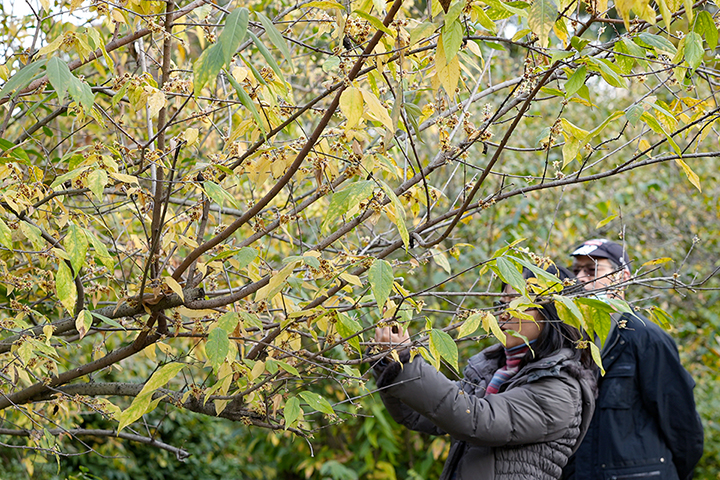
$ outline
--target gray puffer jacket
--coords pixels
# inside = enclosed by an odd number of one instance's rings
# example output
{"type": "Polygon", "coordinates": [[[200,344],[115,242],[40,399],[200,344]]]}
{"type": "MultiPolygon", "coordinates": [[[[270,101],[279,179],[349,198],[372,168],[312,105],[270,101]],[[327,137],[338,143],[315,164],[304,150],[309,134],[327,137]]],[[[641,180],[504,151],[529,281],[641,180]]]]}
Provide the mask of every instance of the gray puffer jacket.
{"type": "Polygon", "coordinates": [[[586,432],[594,410],[595,396],[594,376],[573,359],[573,350],[564,349],[551,356],[528,364],[500,388],[500,393],[485,396],[485,389],[503,359],[503,355],[487,357],[488,352],[502,348],[498,344],[470,358],[461,381],[454,383],[418,356],[401,367],[396,361],[376,369],[382,399],[391,416],[399,423],[413,430],[436,435],[449,434],[454,440],[440,480],[529,479],[535,480],[558,479],[564,466],[586,432]]]}

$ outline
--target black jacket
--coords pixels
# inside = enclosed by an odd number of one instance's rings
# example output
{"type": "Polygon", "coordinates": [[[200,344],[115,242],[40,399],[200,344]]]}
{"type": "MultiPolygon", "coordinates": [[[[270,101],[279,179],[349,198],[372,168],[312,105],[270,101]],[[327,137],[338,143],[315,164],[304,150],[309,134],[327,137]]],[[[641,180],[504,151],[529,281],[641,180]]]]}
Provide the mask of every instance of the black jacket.
{"type": "Polygon", "coordinates": [[[619,480],[628,479],[657,480],[685,480],[691,478],[693,470],[703,453],[703,428],[695,406],[693,394],[694,381],[681,365],[676,345],[668,334],[642,315],[625,313],[621,316],[606,342],[602,359],[606,374],[598,380],[599,396],[591,424],[584,440],[564,471],[563,478],[579,480],[619,480]]]}

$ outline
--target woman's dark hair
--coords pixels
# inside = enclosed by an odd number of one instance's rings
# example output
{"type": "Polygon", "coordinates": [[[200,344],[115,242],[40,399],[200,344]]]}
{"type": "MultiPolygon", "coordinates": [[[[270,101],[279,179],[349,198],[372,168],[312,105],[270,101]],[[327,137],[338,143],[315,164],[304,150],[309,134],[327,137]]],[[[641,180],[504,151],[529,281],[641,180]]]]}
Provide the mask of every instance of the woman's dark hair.
{"type": "MultiPolygon", "coordinates": [[[[576,344],[580,340],[588,340],[588,336],[576,328],[563,322],[559,317],[554,301],[542,302],[538,310],[545,321],[545,323],[531,349],[522,360],[521,367],[531,361],[548,357],[563,348],[569,348],[573,350],[584,368],[594,368],[594,362],[591,355],[590,348],[578,349],[576,344]]],[[[543,270],[557,277],[562,281],[576,278],[566,267],[551,265],[543,270]]],[[[523,277],[527,279],[537,277],[530,269],[523,269],[523,277]]],[[[504,291],[507,284],[503,283],[500,291],[504,291]]]]}

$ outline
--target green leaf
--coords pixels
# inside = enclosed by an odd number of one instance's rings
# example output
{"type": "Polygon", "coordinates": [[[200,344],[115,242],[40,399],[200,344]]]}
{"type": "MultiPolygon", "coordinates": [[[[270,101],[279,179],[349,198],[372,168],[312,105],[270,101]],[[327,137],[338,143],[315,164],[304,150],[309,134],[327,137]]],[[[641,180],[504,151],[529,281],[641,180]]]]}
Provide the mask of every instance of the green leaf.
{"type": "Polygon", "coordinates": [[[219,44],[215,44],[203,51],[199,58],[193,65],[193,71],[194,79],[193,81],[194,93],[197,98],[202,89],[211,79],[216,77],[225,63],[223,51],[219,44]]]}
{"type": "Polygon", "coordinates": [[[561,97],[565,97],[566,93],[559,89],[550,87],[541,87],[540,91],[545,94],[553,96],[561,97]]]}
{"type": "Polygon", "coordinates": [[[46,69],[49,81],[55,89],[61,102],[64,98],[67,91],[71,98],[79,104],[87,112],[91,111],[94,101],[94,96],[89,85],[76,77],[72,74],[67,64],[57,57],[53,57],[48,60],[46,69]]]}
{"type": "Polygon", "coordinates": [[[542,294],[545,295],[552,293],[563,291],[563,282],[556,276],[548,272],[534,264],[522,258],[508,256],[508,258],[526,268],[534,274],[537,281],[537,285],[542,289],[542,294]]]}
{"type": "Polygon", "coordinates": [[[217,44],[221,50],[225,66],[230,65],[234,56],[245,37],[247,32],[249,13],[247,8],[237,8],[228,15],[221,33],[218,38],[217,44]]]}
{"type": "Polygon", "coordinates": [[[558,61],[574,56],[576,52],[572,51],[565,50],[559,49],[549,49],[549,51],[552,55],[551,56],[550,64],[553,64],[558,61]]]}
{"type": "Polygon", "coordinates": [[[429,336],[429,348],[432,354],[437,358],[438,356],[444,358],[456,372],[459,370],[458,365],[458,351],[455,343],[450,335],[438,329],[431,329],[429,336]]]}
{"type": "Polygon", "coordinates": [[[208,197],[211,199],[221,207],[223,206],[226,201],[230,203],[235,209],[239,209],[239,206],[237,202],[234,197],[220,186],[213,182],[209,181],[205,181],[203,184],[203,188],[208,197]]]}
{"type": "Polygon", "coordinates": [[[617,88],[627,88],[627,80],[621,77],[621,70],[611,62],[605,59],[597,58],[589,62],[589,66],[598,67],[594,69],[599,72],[604,80],[610,85],[617,88]]]}
{"type": "Polygon", "coordinates": [[[88,246],[88,240],[83,230],[75,224],[70,224],[66,235],[63,242],[65,249],[69,255],[72,267],[76,275],[77,275],[84,264],[88,246]]]}
{"type": "Polygon", "coordinates": [[[239,315],[235,312],[230,311],[222,315],[218,320],[218,328],[219,328],[226,332],[227,335],[231,334],[239,324],[239,315]]]}
{"type": "Polygon", "coordinates": [[[12,233],[11,229],[8,226],[1,218],[0,221],[0,243],[7,248],[12,251],[13,250],[12,233]]]}
{"type": "Polygon", "coordinates": [[[693,71],[701,64],[704,54],[702,43],[702,39],[698,33],[694,32],[690,32],[684,37],[685,43],[684,51],[685,59],[693,71]]]}
{"type": "MultiPolygon", "coordinates": [[[[342,313],[338,315],[338,322],[336,323],[336,327],[339,334],[344,338],[354,335],[362,330],[362,328],[360,324],[345,314],[342,313]]],[[[362,355],[362,350],[360,344],[361,336],[355,336],[347,342],[358,351],[362,355]]]]}
{"type": "Polygon", "coordinates": [[[677,49],[670,41],[663,37],[645,32],[641,32],[636,38],[636,42],[638,40],[647,46],[653,48],[660,51],[660,52],[667,53],[671,56],[673,56],[677,53],[677,49]]]}
{"type": "Polygon", "coordinates": [[[241,266],[240,268],[243,268],[250,264],[258,255],[258,251],[250,247],[242,247],[244,248],[226,250],[214,256],[210,261],[223,260],[232,257],[236,257],[236,259],[241,266]]]}
{"type": "Polygon", "coordinates": [[[69,180],[73,180],[82,173],[90,168],[89,166],[83,166],[85,167],[80,167],[73,170],[57,177],[55,179],[50,186],[51,189],[53,189],[60,185],[69,180]]]}
{"type": "Polygon", "coordinates": [[[214,328],[209,334],[205,349],[209,360],[215,371],[217,371],[228,355],[230,343],[228,337],[228,332],[221,328],[214,328]]]}
{"type": "MultiPolygon", "coordinates": [[[[2,151],[16,159],[18,161],[27,165],[31,165],[30,159],[27,154],[25,150],[17,146],[11,142],[5,139],[0,138],[0,148],[2,151]]],[[[5,163],[5,161],[2,162],[5,163]]]]}
{"type": "Polygon", "coordinates": [[[400,235],[407,252],[409,248],[409,235],[406,224],[406,216],[404,208],[401,202],[391,187],[380,179],[380,183],[385,193],[390,199],[395,211],[395,224],[398,229],[400,235]]]}
{"type": "Polygon", "coordinates": [[[369,268],[368,275],[368,279],[374,297],[378,307],[381,311],[391,291],[394,278],[393,269],[389,262],[381,259],[375,259],[373,265],[369,268]]]}
{"type": "Polygon", "coordinates": [[[557,5],[554,0],[535,0],[531,5],[527,21],[529,26],[539,39],[539,47],[544,48],[547,46],[549,35],[552,30],[557,17],[558,11],[557,5]]]}
{"type": "Polygon", "coordinates": [[[38,250],[42,250],[45,245],[44,241],[41,235],[41,230],[37,227],[25,221],[21,221],[19,224],[20,229],[23,234],[31,243],[34,249],[38,250]]]}
{"type": "Polygon", "coordinates": [[[235,79],[231,74],[226,74],[226,76],[238,95],[240,102],[251,112],[256,123],[265,136],[267,133],[264,124],[254,103],[247,92],[244,89],[235,79]]]}
{"type": "Polygon", "coordinates": [[[437,248],[431,248],[430,251],[434,262],[443,269],[446,273],[451,274],[451,266],[449,262],[446,254],[441,250],[437,248]]]}
{"type": "Polygon", "coordinates": [[[446,23],[442,30],[440,37],[442,42],[445,55],[445,64],[448,65],[458,52],[463,40],[463,26],[460,20],[456,20],[449,24],[446,23]]]}
{"type": "Polygon", "coordinates": [[[383,23],[380,19],[365,12],[358,10],[353,11],[353,13],[358,16],[366,20],[377,30],[382,31],[388,35],[394,38],[395,37],[395,33],[383,24],[383,23]]]}
{"type": "Polygon", "coordinates": [[[89,312],[95,317],[105,323],[118,329],[126,331],[127,329],[115,320],[98,313],[94,311],[89,312]]]}
{"type": "Polygon", "coordinates": [[[587,72],[587,69],[584,65],[580,67],[569,77],[564,86],[566,91],[565,96],[568,97],[572,96],[574,94],[585,84],[587,72]]]}
{"type": "Polygon", "coordinates": [[[612,321],[611,315],[616,312],[613,307],[601,300],[590,298],[579,298],[575,300],[582,313],[582,316],[585,320],[587,327],[587,332],[591,338],[595,336],[599,338],[602,346],[610,332],[612,321]]]}
{"type": "Polygon", "coordinates": [[[260,12],[256,12],[256,13],[269,37],[272,42],[281,52],[293,71],[294,71],[292,60],[292,56],[287,44],[280,31],[278,31],[272,21],[260,12]]]}
{"type": "Polygon", "coordinates": [[[93,193],[98,201],[101,201],[103,196],[103,191],[108,182],[108,177],[107,173],[104,169],[98,168],[91,172],[88,176],[88,185],[90,189],[93,193]]]}
{"type": "Polygon", "coordinates": [[[90,230],[84,229],[85,236],[91,242],[96,253],[95,255],[108,270],[113,271],[114,269],[114,261],[112,257],[109,253],[104,243],[94,235],[90,230]]]}
{"type": "Polygon", "coordinates": [[[629,74],[631,71],[635,63],[635,59],[632,57],[629,49],[626,42],[622,41],[618,41],[614,47],[614,60],[616,64],[623,74],[629,74]]]}
{"type": "Polygon", "coordinates": [[[409,46],[415,45],[418,41],[423,40],[430,36],[436,30],[437,26],[431,22],[426,22],[421,23],[410,29],[409,33],[410,35],[410,41],[409,46]]]}
{"type": "Polygon", "coordinates": [[[659,307],[654,306],[645,310],[648,314],[649,318],[662,327],[666,329],[670,328],[673,322],[673,318],[669,314],[659,307]]]}
{"type": "Polygon", "coordinates": [[[603,227],[609,223],[613,220],[619,216],[617,214],[613,214],[608,216],[596,225],[596,229],[599,229],[603,227]]]}
{"type": "Polygon", "coordinates": [[[463,323],[458,330],[458,339],[463,338],[470,335],[476,331],[480,327],[483,316],[483,312],[478,312],[469,316],[463,323]]]}
{"type": "Polygon", "coordinates": [[[39,60],[27,65],[10,78],[8,80],[0,91],[0,99],[4,98],[12,92],[18,90],[13,94],[12,98],[14,98],[21,89],[25,87],[34,80],[40,68],[46,64],[45,60],[39,60]]]}
{"type": "Polygon", "coordinates": [[[137,420],[143,415],[153,410],[162,398],[152,399],[155,392],[178,374],[184,366],[184,364],[178,363],[171,363],[163,366],[154,373],[137,396],[133,400],[130,406],[116,417],[119,423],[118,432],[137,420]]]}
{"type": "Polygon", "coordinates": [[[70,268],[65,261],[59,261],[58,270],[55,276],[55,285],[58,298],[63,306],[70,312],[74,312],[75,305],[77,298],[77,293],[76,288],[70,268]]]}
{"type": "Polygon", "coordinates": [[[451,23],[458,19],[462,12],[464,6],[463,2],[453,2],[450,7],[444,15],[444,20],[445,24],[451,23]]]}
{"type": "Polygon", "coordinates": [[[77,316],[75,321],[75,325],[81,340],[87,334],[92,325],[93,317],[89,311],[84,308],[77,316]]]}
{"type": "Polygon", "coordinates": [[[274,58],[271,53],[264,44],[260,41],[258,37],[250,31],[248,31],[248,34],[251,38],[262,55],[268,63],[279,79],[284,82],[284,76],[282,71],[274,58]]]}
{"type": "Polygon", "coordinates": [[[699,34],[704,36],[710,50],[714,51],[718,43],[718,30],[709,12],[703,10],[697,14],[695,25],[693,30],[699,34]]]}
{"type": "Polygon", "coordinates": [[[295,376],[300,377],[300,375],[296,368],[283,361],[277,360],[276,359],[277,364],[284,370],[289,373],[295,376]]]}
{"type": "Polygon", "coordinates": [[[641,119],[656,133],[664,135],[674,150],[679,156],[683,153],[680,148],[673,138],[668,134],[658,120],[652,115],[648,112],[644,112],[641,116],[641,119]]]}
{"type": "Polygon", "coordinates": [[[497,33],[497,26],[495,23],[479,5],[477,8],[474,8],[474,12],[476,13],[479,23],[487,30],[494,35],[497,33]]]}
{"type": "Polygon", "coordinates": [[[325,218],[321,227],[321,231],[326,231],[331,222],[342,215],[348,212],[350,208],[355,206],[372,195],[375,186],[374,182],[368,180],[353,183],[346,188],[332,195],[328,209],[325,218]]]}
{"type": "Polygon", "coordinates": [[[602,360],[601,353],[597,345],[596,346],[593,342],[589,342],[589,347],[591,350],[591,355],[594,361],[601,371],[601,375],[605,376],[605,370],[602,364],[602,360]]]}
{"type": "Polygon", "coordinates": [[[527,295],[526,282],[516,264],[505,257],[498,257],[496,260],[496,267],[495,272],[503,282],[511,286],[517,292],[523,295],[527,295]]]}
{"type": "Polygon", "coordinates": [[[629,107],[625,112],[625,116],[628,121],[631,125],[636,126],[645,110],[641,105],[636,104],[629,107]]]}
{"type": "Polygon", "coordinates": [[[286,401],[283,414],[285,422],[285,429],[293,427],[296,421],[299,417],[301,413],[300,403],[297,397],[291,397],[286,401]]]}
{"type": "Polygon", "coordinates": [[[585,330],[586,327],[583,316],[579,308],[572,299],[559,295],[552,295],[560,318],[564,322],[581,330],[585,330]]]}
{"type": "Polygon", "coordinates": [[[313,392],[306,391],[298,393],[307,403],[311,408],[317,411],[330,415],[334,415],[334,411],[332,407],[328,401],[320,395],[313,392]]]}

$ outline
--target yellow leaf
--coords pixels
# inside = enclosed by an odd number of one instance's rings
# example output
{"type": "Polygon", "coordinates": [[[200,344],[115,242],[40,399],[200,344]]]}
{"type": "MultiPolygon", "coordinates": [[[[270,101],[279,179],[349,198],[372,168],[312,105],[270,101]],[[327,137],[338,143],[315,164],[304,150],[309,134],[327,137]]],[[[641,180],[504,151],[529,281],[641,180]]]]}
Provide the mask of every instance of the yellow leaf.
{"type": "Polygon", "coordinates": [[[700,180],[697,174],[681,159],[676,159],[675,162],[680,166],[681,166],[691,184],[695,186],[701,193],[703,191],[700,184],[700,180]]]}
{"type": "Polygon", "coordinates": [[[43,328],[43,333],[46,337],[46,341],[49,341],[52,336],[54,332],[54,327],[50,325],[45,325],[43,328]]]}
{"type": "Polygon", "coordinates": [[[172,291],[180,297],[183,301],[184,303],[184,294],[182,288],[178,282],[174,279],[171,277],[165,277],[164,282],[170,287],[172,291]]]}
{"type": "Polygon", "coordinates": [[[589,346],[591,350],[592,357],[596,364],[600,369],[601,375],[605,376],[605,370],[603,367],[602,362],[601,353],[597,345],[589,341],[589,346]]]}
{"type": "Polygon", "coordinates": [[[581,141],[585,139],[588,136],[589,132],[576,126],[564,118],[560,119],[563,130],[563,133],[566,138],[573,137],[581,141]]]}
{"type": "Polygon", "coordinates": [[[201,309],[195,310],[182,306],[181,306],[176,309],[180,314],[188,318],[200,318],[214,315],[216,311],[209,309],[201,309]]]}
{"type": "Polygon", "coordinates": [[[596,3],[596,7],[595,7],[598,14],[601,14],[601,17],[606,17],[608,8],[607,9],[608,1],[609,0],[597,0],[596,3]]]}
{"type": "Polygon", "coordinates": [[[438,42],[436,57],[436,69],[438,79],[448,95],[452,97],[454,96],[460,76],[460,67],[459,60],[457,55],[453,56],[452,60],[446,64],[446,58],[442,42],[438,42]]]}
{"type": "Polygon", "coordinates": [[[346,128],[350,129],[356,126],[362,117],[364,104],[363,101],[363,94],[358,88],[351,86],[342,92],[340,99],[340,106],[342,113],[346,116],[347,120],[346,128]]]}
{"type": "Polygon", "coordinates": [[[271,299],[282,289],[287,279],[293,271],[293,270],[300,261],[293,261],[275,274],[272,274],[268,284],[257,291],[255,299],[256,302],[266,298],[271,299]]]}
{"type": "Polygon", "coordinates": [[[183,132],[182,136],[185,141],[186,141],[188,147],[192,145],[196,142],[198,137],[199,131],[197,128],[188,128],[183,132]]]}
{"type": "Polygon", "coordinates": [[[615,214],[612,214],[607,217],[601,221],[597,224],[596,229],[600,229],[601,228],[609,223],[619,215],[615,214]]]}
{"type": "Polygon", "coordinates": [[[117,9],[113,9],[111,13],[112,20],[117,23],[126,23],[121,11],[117,9]]]}
{"type": "Polygon", "coordinates": [[[149,109],[149,113],[151,117],[155,117],[158,113],[166,104],[166,100],[165,96],[163,92],[158,90],[149,95],[147,100],[147,104],[149,109]]]}
{"type": "Polygon", "coordinates": [[[494,315],[488,312],[484,312],[484,315],[482,321],[482,326],[485,331],[492,334],[505,346],[507,338],[505,334],[499,326],[497,320],[494,315]]]}
{"type": "Polygon", "coordinates": [[[125,174],[117,173],[110,172],[110,176],[123,183],[132,183],[140,185],[139,184],[137,178],[137,177],[125,174]]]}
{"type": "Polygon", "coordinates": [[[350,284],[361,287],[363,286],[363,284],[360,279],[356,276],[348,273],[342,273],[339,275],[341,279],[349,283],[350,284]]]}
{"type": "Polygon", "coordinates": [[[368,108],[368,113],[371,118],[383,124],[389,131],[394,131],[393,127],[392,120],[386,109],[375,95],[371,92],[363,89],[361,90],[362,96],[368,108]]]}
{"type": "Polygon", "coordinates": [[[50,0],[40,0],[40,3],[44,11],[48,12],[50,11],[50,0]]]}
{"type": "Polygon", "coordinates": [[[40,56],[58,50],[58,49],[64,40],[64,35],[61,35],[56,39],[52,42],[39,50],[37,54],[40,56]]]}
{"type": "Polygon", "coordinates": [[[92,325],[92,321],[93,319],[92,315],[88,310],[84,309],[78,315],[75,321],[75,325],[81,339],[88,333],[89,329],[92,325]]]}
{"type": "Polygon", "coordinates": [[[469,41],[468,40],[467,45],[468,50],[478,57],[482,59],[482,53],[479,46],[473,41],[469,41]]]}
{"type": "Polygon", "coordinates": [[[625,27],[628,30],[630,30],[629,22],[630,16],[630,11],[634,4],[634,0],[615,0],[615,5],[616,9],[624,21],[625,27]]]}
{"type": "Polygon", "coordinates": [[[303,7],[308,8],[318,8],[326,10],[334,9],[345,10],[344,6],[334,1],[314,1],[307,3],[303,4],[303,7]]]}
{"type": "Polygon", "coordinates": [[[659,258],[648,261],[642,264],[642,267],[649,266],[653,266],[662,264],[673,261],[673,259],[668,257],[661,257],[663,258],[659,258]]]}
{"type": "Polygon", "coordinates": [[[232,70],[232,74],[235,79],[238,83],[242,83],[248,76],[249,72],[249,68],[239,66],[235,66],[232,70]]]}

